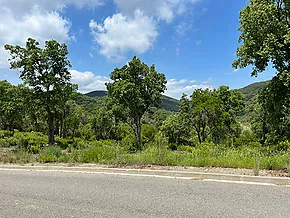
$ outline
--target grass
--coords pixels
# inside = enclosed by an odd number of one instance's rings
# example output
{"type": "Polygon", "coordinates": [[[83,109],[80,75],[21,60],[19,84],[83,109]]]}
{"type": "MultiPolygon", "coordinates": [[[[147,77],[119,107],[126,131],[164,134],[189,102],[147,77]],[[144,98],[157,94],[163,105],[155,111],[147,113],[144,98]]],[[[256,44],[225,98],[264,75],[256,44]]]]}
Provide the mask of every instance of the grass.
{"type": "Polygon", "coordinates": [[[7,132],[0,131],[0,162],[7,163],[27,163],[35,161],[45,163],[54,162],[77,163],[123,164],[132,165],[148,165],[183,166],[208,167],[217,167],[244,168],[253,169],[254,174],[258,175],[260,169],[286,170],[290,173],[290,143],[286,142],[280,143],[276,146],[262,147],[257,143],[251,143],[247,146],[243,145],[235,147],[220,145],[215,145],[212,143],[204,143],[195,147],[185,146],[179,146],[177,151],[171,151],[168,147],[167,140],[161,137],[156,137],[155,141],[148,143],[143,151],[132,153],[127,143],[109,140],[99,141],[90,141],[76,140],[71,145],[69,140],[59,139],[59,146],[48,146],[44,145],[47,139],[46,137],[38,133],[24,133],[16,132],[15,137],[10,137],[7,132]]]}

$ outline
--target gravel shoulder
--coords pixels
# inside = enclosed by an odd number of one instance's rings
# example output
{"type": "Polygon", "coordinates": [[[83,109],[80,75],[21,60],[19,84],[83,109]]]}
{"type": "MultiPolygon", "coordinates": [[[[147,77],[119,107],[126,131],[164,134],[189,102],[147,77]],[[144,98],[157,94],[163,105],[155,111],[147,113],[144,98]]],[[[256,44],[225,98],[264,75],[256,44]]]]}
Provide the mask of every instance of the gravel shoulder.
{"type": "MultiPolygon", "coordinates": [[[[49,164],[33,163],[25,164],[21,165],[22,166],[38,166],[43,167],[47,166],[47,167],[51,166],[62,167],[78,167],[101,168],[110,168],[131,169],[156,170],[169,171],[190,172],[205,173],[220,174],[239,175],[254,176],[253,169],[228,168],[205,167],[196,167],[174,166],[167,166],[145,165],[110,165],[92,164],[62,163],[49,164]]],[[[287,169],[283,170],[259,170],[259,176],[272,177],[290,177],[290,172],[287,169]]],[[[2,165],[3,166],[19,166],[14,164],[0,164],[0,169],[2,165]]]]}

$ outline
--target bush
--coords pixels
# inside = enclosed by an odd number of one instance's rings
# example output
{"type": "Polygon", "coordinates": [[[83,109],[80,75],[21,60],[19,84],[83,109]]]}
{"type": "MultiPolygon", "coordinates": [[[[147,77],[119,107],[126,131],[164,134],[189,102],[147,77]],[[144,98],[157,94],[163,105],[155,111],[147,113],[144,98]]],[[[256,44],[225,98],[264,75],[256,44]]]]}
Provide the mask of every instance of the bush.
{"type": "Polygon", "coordinates": [[[142,127],[142,131],[141,135],[142,139],[142,143],[146,144],[147,143],[151,142],[154,138],[157,133],[157,131],[156,127],[152,126],[153,125],[143,124],[142,127]]]}
{"type": "Polygon", "coordinates": [[[42,154],[35,160],[41,163],[49,163],[56,162],[57,160],[57,159],[54,155],[50,154],[42,154]]]}
{"type": "Polygon", "coordinates": [[[75,138],[73,143],[73,147],[77,149],[83,149],[87,147],[88,145],[83,139],[79,138],[75,138]]]}
{"type": "Polygon", "coordinates": [[[45,148],[41,151],[42,156],[43,155],[52,155],[57,158],[61,157],[62,155],[62,149],[60,147],[56,146],[50,146],[45,148]]]}
{"type": "Polygon", "coordinates": [[[121,147],[125,148],[128,151],[132,152],[136,151],[136,145],[137,143],[135,135],[132,133],[128,135],[123,138],[120,143],[121,147]]]}
{"type": "Polygon", "coordinates": [[[69,140],[67,139],[62,138],[58,136],[56,138],[55,136],[55,141],[58,146],[59,146],[63,149],[67,149],[69,146],[69,140]]]}
{"type": "Polygon", "coordinates": [[[192,153],[194,152],[194,148],[190,146],[180,146],[176,149],[179,151],[187,152],[192,153]]]}
{"type": "Polygon", "coordinates": [[[117,160],[124,154],[125,154],[126,150],[118,145],[115,141],[107,140],[103,140],[105,141],[96,141],[91,143],[91,144],[92,145],[85,149],[81,150],[76,150],[72,152],[72,159],[77,162],[88,163],[100,163],[109,164],[116,163],[116,159],[117,160]]]}
{"type": "Polygon", "coordinates": [[[7,139],[1,138],[0,139],[0,149],[1,147],[4,148],[9,147],[10,146],[7,139]]]}
{"type": "Polygon", "coordinates": [[[277,144],[274,148],[274,150],[279,151],[277,152],[286,151],[290,150],[290,143],[287,139],[287,141],[284,141],[277,144]]]}
{"type": "Polygon", "coordinates": [[[6,130],[0,130],[0,139],[2,139],[6,138],[11,137],[11,132],[6,130]]]}
{"type": "Polygon", "coordinates": [[[242,135],[238,138],[235,139],[234,145],[237,147],[246,145],[246,146],[253,142],[258,142],[258,139],[256,137],[251,131],[247,130],[245,131],[244,131],[242,135]]]}
{"type": "Polygon", "coordinates": [[[33,154],[38,154],[40,151],[40,146],[29,146],[28,149],[29,152],[33,154]]]}

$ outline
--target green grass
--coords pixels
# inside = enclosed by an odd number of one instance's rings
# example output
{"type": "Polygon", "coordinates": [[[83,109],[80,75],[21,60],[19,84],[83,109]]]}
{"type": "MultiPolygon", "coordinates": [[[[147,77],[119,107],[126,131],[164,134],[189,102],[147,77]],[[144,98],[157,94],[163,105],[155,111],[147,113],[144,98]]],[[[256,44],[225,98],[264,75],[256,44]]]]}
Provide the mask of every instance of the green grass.
{"type": "MultiPolygon", "coordinates": [[[[75,139],[73,143],[69,140],[65,139],[58,139],[59,146],[52,146],[46,147],[45,143],[48,138],[40,133],[24,133],[16,132],[14,137],[11,137],[8,132],[0,131],[0,162],[9,163],[27,163],[36,161],[44,163],[53,162],[80,163],[120,164],[133,165],[154,165],[177,166],[214,167],[244,168],[253,169],[256,175],[260,169],[290,170],[290,142],[286,141],[282,142],[275,146],[261,147],[259,143],[255,142],[247,142],[248,145],[242,145],[235,147],[220,145],[216,145],[212,143],[204,143],[195,147],[185,146],[179,146],[177,151],[171,151],[168,147],[167,140],[157,134],[154,140],[145,146],[143,151],[133,153],[130,145],[130,140],[118,142],[110,140],[98,141],[85,141],[81,139],[75,139]]],[[[246,144],[242,140],[239,144],[246,144]]]]}

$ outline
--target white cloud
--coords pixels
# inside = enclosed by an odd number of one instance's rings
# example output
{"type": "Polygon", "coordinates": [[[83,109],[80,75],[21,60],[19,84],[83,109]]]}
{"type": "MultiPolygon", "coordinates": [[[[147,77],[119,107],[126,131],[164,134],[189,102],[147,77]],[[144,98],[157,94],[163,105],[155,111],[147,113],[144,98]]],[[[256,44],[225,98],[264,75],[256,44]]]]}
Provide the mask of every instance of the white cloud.
{"type": "Polygon", "coordinates": [[[15,17],[10,13],[2,14],[0,22],[0,32],[6,34],[0,34],[0,43],[17,43],[24,44],[28,37],[32,37],[38,40],[42,41],[46,39],[51,39],[53,38],[61,42],[64,42],[70,39],[69,34],[70,22],[62,18],[58,13],[54,12],[42,14],[38,12],[34,12],[33,14],[27,15],[19,19],[15,17]]]}
{"type": "Polygon", "coordinates": [[[72,76],[71,82],[75,84],[78,84],[78,88],[80,92],[85,93],[92,91],[99,90],[106,90],[106,88],[105,83],[110,82],[111,82],[110,78],[103,76],[97,76],[93,74],[94,73],[88,71],[84,72],[82,72],[75,70],[70,70],[70,72],[72,76]]]}
{"type": "Polygon", "coordinates": [[[87,7],[92,8],[97,7],[103,4],[103,0],[0,0],[0,4],[2,9],[10,12],[17,15],[18,16],[22,16],[27,14],[27,13],[35,10],[43,12],[49,12],[58,10],[59,11],[66,7],[70,5],[74,5],[79,8],[87,7]]]}
{"type": "Polygon", "coordinates": [[[177,36],[180,37],[184,37],[184,36],[187,32],[192,30],[192,26],[193,22],[192,20],[188,21],[184,21],[179,24],[180,25],[175,26],[175,31],[177,36]]]}
{"type": "Polygon", "coordinates": [[[156,28],[156,25],[153,19],[146,16],[140,11],[136,11],[134,17],[135,18],[130,19],[124,16],[120,13],[116,14],[111,17],[106,18],[102,24],[98,23],[93,20],[90,21],[89,26],[91,30],[95,42],[99,45],[100,49],[100,53],[109,59],[116,61],[123,61],[127,52],[133,52],[139,54],[143,53],[150,49],[153,45],[158,35],[156,28]]]}
{"type": "Polygon", "coordinates": [[[29,37],[34,38],[43,44],[45,40],[55,39],[62,43],[70,41],[76,41],[75,36],[71,35],[70,32],[71,22],[61,16],[62,9],[70,5],[74,5],[79,8],[86,7],[91,7],[91,8],[99,6],[102,2],[99,0],[59,0],[55,1],[49,0],[0,0],[1,9],[0,10],[0,68],[7,68],[8,64],[7,61],[8,55],[3,46],[8,43],[11,44],[18,44],[23,46],[29,37]]]}
{"type": "Polygon", "coordinates": [[[198,0],[113,0],[119,11],[111,17],[107,17],[103,23],[98,23],[93,20],[89,23],[93,34],[94,40],[98,45],[100,49],[100,53],[109,59],[119,62],[124,60],[125,56],[128,52],[133,52],[139,54],[143,53],[149,50],[154,44],[158,35],[158,27],[161,21],[170,24],[176,16],[184,14],[188,8],[187,6],[196,3],[198,0]]]}
{"type": "Polygon", "coordinates": [[[167,23],[171,22],[174,16],[174,12],[173,11],[179,1],[163,0],[145,0],[147,1],[141,0],[114,0],[115,3],[121,12],[126,16],[130,17],[134,17],[134,14],[136,10],[140,10],[146,15],[152,17],[156,17],[161,20],[165,20],[167,23]]]}
{"type": "Polygon", "coordinates": [[[183,94],[190,95],[192,94],[194,90],[199,89],[208,89],[206,88],[212,89],[212,86],[205,84],[194,84],[197,82],[194,80],[189,81],[185,79],[179,80],[173,79],[171,79],[167,81],[167,89],[164,94],[177,99],[180,99],[183,94]]]}

